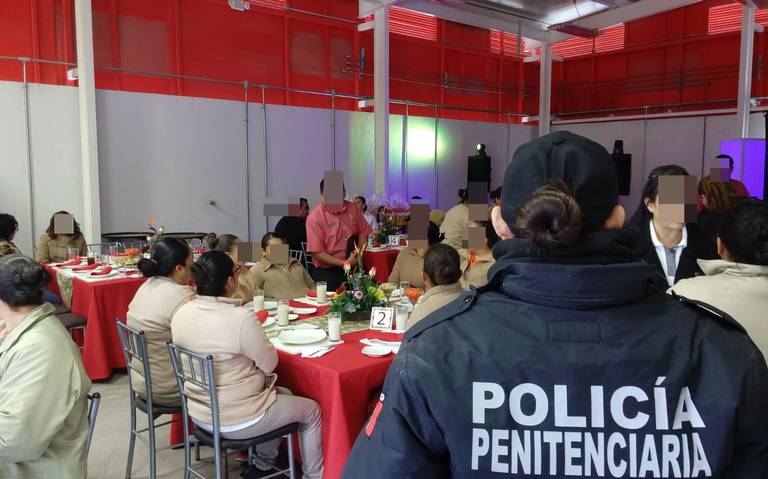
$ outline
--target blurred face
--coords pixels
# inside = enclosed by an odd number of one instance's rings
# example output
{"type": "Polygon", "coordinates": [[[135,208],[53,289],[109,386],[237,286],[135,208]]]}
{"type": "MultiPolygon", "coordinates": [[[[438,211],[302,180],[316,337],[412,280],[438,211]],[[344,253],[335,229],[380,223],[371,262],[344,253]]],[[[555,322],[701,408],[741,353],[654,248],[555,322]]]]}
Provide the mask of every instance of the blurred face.
{"type": "Polygon", "coordinates": [[[181,284],[186,284],[192,279],[191,267],[194,262],[193,252],[190,247],[184,266],[180,265],[177,265],[173,276],[176,281],[181,284]]]}
{"type": "Polygon", "coordinates": [[[365,205],[361,199],[359,198],[355,198],[354,202],[357,208],[361,213],[364,211],[365,205]]]}
{"type": "Polygon", "coordinates": [[[662,213],[660,206],[658,195],[654,201],[647,198],[644,200],[647,209],[653,216],[653,220],[655,224],[664,226],[666,228],[682,231],[685,225],[684,215],[684,211],[681,207],[679,214],[674,213],[671,215],[666,213],[662,213]],[[674,220],[675,221],[668,221],[672,215],[674,220]]]}
{"type": "Polygon", "coordinates": [[[266,248],[262,250],[262,251],[264,255],[267,259],[270,259],[271,247],[273,245],[281,245],[285,243],[279,238],[274,237],[269,240],[266,248]]]}

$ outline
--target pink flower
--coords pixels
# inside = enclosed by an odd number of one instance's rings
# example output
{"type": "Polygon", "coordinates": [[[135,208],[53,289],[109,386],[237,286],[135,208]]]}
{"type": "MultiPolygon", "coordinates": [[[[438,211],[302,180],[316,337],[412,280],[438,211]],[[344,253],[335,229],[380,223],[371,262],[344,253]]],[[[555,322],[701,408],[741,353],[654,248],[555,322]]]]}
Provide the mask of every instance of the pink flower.
{"type": "Polygon", "coordinates": [[[343,267],[345,273],[349,273],[350,269],[351,271],[351,266],[349,262],[347,261],[345,261],[343,267]]]}
{"type": "Polygon", "coordinates": [[[353,294],[354,299],[358,301],[362,299],[363,297],[363,292],[359,290],[356,290],[353,294]]]}
{"type": "Polygon", "coordinates": [[[376,268],[374,267],[372,267],[369,272],[369,276],[372,277],[374,277],[376,273],[376,268]]]}

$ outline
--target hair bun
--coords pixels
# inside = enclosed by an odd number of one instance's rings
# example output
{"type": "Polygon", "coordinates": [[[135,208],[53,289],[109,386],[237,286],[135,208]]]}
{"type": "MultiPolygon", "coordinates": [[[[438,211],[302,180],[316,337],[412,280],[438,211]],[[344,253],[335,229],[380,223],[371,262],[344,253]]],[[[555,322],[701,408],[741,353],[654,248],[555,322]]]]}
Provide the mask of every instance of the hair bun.
{"type": "Polygon", "coordinates": [[[555,248],[574,244],[580,235],[583,225],[583,220],[580,208],[565,182],[560,178],[555,178],[548,183],[537,189],[524,204],[519,211],[515,229],[517,235],[528,238],[531,243],[542,248],[555,248]]]}

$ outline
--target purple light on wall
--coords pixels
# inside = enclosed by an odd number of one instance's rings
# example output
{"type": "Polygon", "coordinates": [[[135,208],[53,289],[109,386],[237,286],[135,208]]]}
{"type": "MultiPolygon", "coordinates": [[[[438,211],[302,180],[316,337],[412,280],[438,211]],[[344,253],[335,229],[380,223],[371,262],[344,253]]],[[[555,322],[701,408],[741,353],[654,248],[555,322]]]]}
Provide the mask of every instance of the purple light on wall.
{"type": "Polygon", "coordinates": [[[734,169],[732,174],[732,178],[740,180],[744,183],[751,196],[764,199],[764,185],[766,170],[765,150],[766,148],[765,140],[744,138],[746,139],[733,139],[721,141],[720,152],[731,156],[734,160],[734,169]]]}

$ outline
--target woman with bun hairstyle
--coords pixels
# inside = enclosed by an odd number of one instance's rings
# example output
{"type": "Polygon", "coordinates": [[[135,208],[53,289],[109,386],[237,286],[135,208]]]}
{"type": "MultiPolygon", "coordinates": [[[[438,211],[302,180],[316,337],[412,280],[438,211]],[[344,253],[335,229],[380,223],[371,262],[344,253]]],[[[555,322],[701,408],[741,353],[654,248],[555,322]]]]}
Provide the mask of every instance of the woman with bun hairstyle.
{"type": "MultiPolygon", "coordinates": [[[[294,396],[286,389],[275,387],[278,355],[252,310],[243,308],[240,301],[232,297],[237,289],[237,278],[241,269],[222,251],[208,251],[201,256],[192,268],[198,294],[195,299],[182,306],[176,314],[171,325],[174,344],[203,355],[212,355],[215,366],[220,430],[224,438],[239,440],[259,436],[291,423],[298,422],[303,474],[304,479],[321,479],[323,472],[321,417],[319,405],[310,399],[294,396]]],[[[189,413],[196,425],[207,431],[212,432],[211,410],[208,393],[187,382],[185,391],[193,401],[188,401],[189,413]]],[[[253,458],[257,468],[266,470],[274,465],[281,440],[277,440],[255,446],[257,457],[253,458]]]]}
{"type": "Polygon", "coordinates": [[[425,285],[425,292],[420,298],[414,310],[409,317],[406,324],[407,330],[434,311],[451,302],[463,293],[464,289],[459,280],[462,274],[460,267],[460,257],[458,252],[450,246],[438,243],[432,246],[426,251],[423,261],[423,281],[425,285]]]}
{"type": "Polygon", "coordinates": [[[699,260],[698,263],[705,275],[680,281],[667,292],[708,304],[728,314],[745,328],[761,350],[764,357],[768,359],[768,203],[758,200],[746,199],[739,202],[724,214],[719,225],[717,244],[720,260],[699,260]]]}
{"type": "MultiPolygon", "coordinates": [[[[236,235],[228,234],[223,234],[218,236],[211,232],[207,237],[207,242],[210,250],[215,251],[221,251],[227,254],[233,261],[237,265],[241,266],[244,264],[239,261],[238,252],[238,246],[241,240],[236,235]]],[[[233,298],[241,300],[245,303],[249,302],[253,299],[254,286],[250,280],[246,271],[243,271],[238,277],[238,287],[237,291],[233,296],[233,298]]]]}
{"type": "Polygon", "coordinates": [[[485,287],[469,290],[409,328],[390,367],[375,411],[357,440],[346,463],[342,479],[406,477],[460,479],[506,477],[598,477],[605,473],[614,477],[651,476],[650,471],[677,471],[686,476],[719,479],[768,478],[768,407],[768,368],[758,348],[737,323],[695,303],[667,295],[655,284],[656,268],[633,256],[638,232],[623,228],[624,212],[619,203],[616,167],[603,145],[562,130],[539,138],[518,148],[506,169],[502,193],[502,217],[514,235],[492,247],[495,260],[485,287]]]}
{"type": "Polygon", "coordinates": [[[707,241],[706,233],[692,220],[687,223],[681,217],[679,222],[668,222],[660,212],[660,194],[659,190],[660,178],[664,176],[690,176],[686,169],[677,165],[665,165],[654,168],[650,173],[643,190],[641,202],[628,224],[639,232],[639,239],[635,247],[635,254],[642,260],[655,266],[659,277],[665,279],[669,287],[682,279],[693,277],[701,273],[697,263],[698,259],[710,259],[715,258],[714,243],[707,241]]]}
{"type": "Polygon", "coordinates": [[[54,314],[55,310],[52,305],[42,302],[43,291],[51,278],[43,267],[28,257],[20,255],[10,255],[0,258],[0,478],[46,478],[81,479],[86,477],[86,440],[88,428],[87,397],[91,384],[83,367],[80,352],[61,322],[54,314]]]}
{"type": "Polygon", "coordinates": [[[469,216],[468,195],[467,190],[462,188],[458,192],[460,203],[448,210],[440,226],[440,233],[444,234],[443,244],[446,244],[458,250],[462,248],[462,242],[465,236],[465,232],[470,222],[469,216]]]}
{"type": "MultiPolygon", "coordinates": [[[[180,396],[170,361],[166,343],[172,339],[171,324],[175,311],[194,295],[194,290],[187,285],[191,278],[191,267],[193,263],[193,254],[191,248],[183,241],[173,238],[162,238],[156,243],[150,259],[139,260],[138,267],[142,274],[149,279],[140,287],[129,305],[127,316],[127,324],[137,330],[144,331],[152,381],[152,397],[154,405],[180,407],[180,396]]],[[[136,360],[135,368],[130,372],[133,385],[138,394],[146,399],[146,389],[145,378],[140,374],[141,364],[136,360]]]]}

